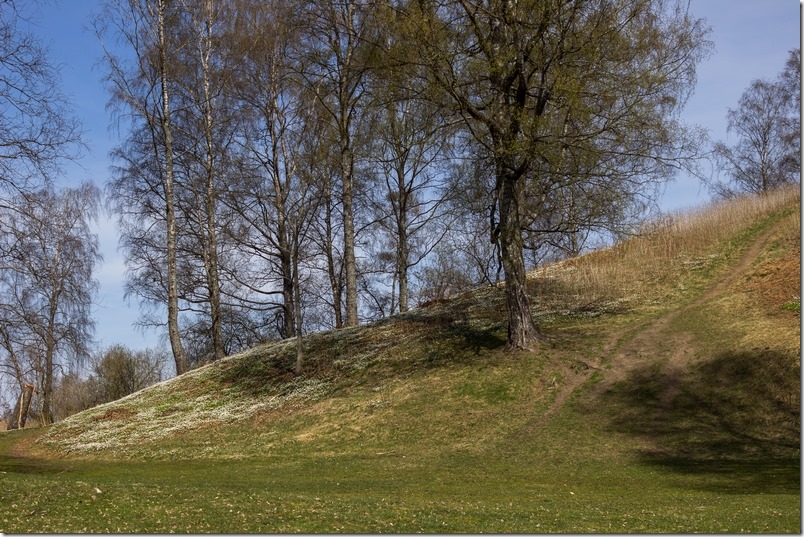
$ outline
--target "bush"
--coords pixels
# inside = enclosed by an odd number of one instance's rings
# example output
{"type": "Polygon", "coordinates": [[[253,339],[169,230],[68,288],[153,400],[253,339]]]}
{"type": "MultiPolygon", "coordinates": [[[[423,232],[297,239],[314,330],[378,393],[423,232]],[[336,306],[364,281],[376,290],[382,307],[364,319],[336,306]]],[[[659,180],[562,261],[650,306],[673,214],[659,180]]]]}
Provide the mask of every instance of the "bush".
{"type": "Polygon", "coordinates": [[[121,345],[116,345],[107,349],[96,359],[89,377],[85,378],[73,372],[61,376],[54,390],[54,417],[57,421],[92,407],[119,399],[162,380],[168,359],[165,352],[148,349],[143,351],[133,351],[121,345]]]}

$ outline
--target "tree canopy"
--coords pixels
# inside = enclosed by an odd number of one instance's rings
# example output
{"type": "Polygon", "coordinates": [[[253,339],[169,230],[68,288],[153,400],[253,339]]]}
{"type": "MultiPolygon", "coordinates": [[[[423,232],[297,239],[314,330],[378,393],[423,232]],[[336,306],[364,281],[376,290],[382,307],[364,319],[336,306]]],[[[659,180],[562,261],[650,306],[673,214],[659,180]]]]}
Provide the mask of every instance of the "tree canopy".
{"type": "Polygon", "coordinates": [[[567,2],[563,1],[412,1],[402,8],[404,22],[400,25],[418,64],[424,68],[419,82],[422,94],[431,96],[463,120],[467,133],[481,148],[479,157],[490,162],[492,241],[499,244],[506,281],[509,321],[508,347],[530,348],[539,334],[531,319],[525,279],[523,228],[543,232],[563,232],[602,223],[601,215],[620,214],[696,155],[696,134],[680,125],[677,115],[695,83],[695,65],[708,53],[707,28],[687,12],[684,3],[641,0],[567,2]]]}

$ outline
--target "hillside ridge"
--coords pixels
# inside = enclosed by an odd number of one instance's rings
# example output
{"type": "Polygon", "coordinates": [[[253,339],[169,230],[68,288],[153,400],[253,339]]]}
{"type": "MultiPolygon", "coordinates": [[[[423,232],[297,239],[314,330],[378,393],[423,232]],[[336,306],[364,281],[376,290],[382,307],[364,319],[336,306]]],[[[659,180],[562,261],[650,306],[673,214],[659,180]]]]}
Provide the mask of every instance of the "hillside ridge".
{"type": "Polygon", "coordinates": [[[545,336],[535,351],[506,352],[505,294],[497,287],[485,287],[369,325],[308,335],[304,338],[305,376],[294,376],[295,340],[265,344],[38,430],[0,433],[0,475],[4,489],[0,532],[131,533],[417,533],[795,533],[801,531],[800,432],[800,192],[793,189],[770,196],[746,198],[662,220],[645,235],[529,275],[533,314],[545,336]]]}
{"type": "MultiPolygon", "coordinates": [[[[742,232],[741,247],[729,246],[729,254],[684,254],[683,266],[695,267],[682,273],[680,283],[642,285],[642,294],[633,299],[633,286],[614,292],[584,287],[576,289],[560,278],[578,278],[587,259],[605,259],[624,255],[615,248],[532,271],[528,283],[539,298],[534,315],[549,335],[535,353],[503,353],[505,321],[503,299],[499,287],[485,287],[367,325],[305,336],[306,374],[299,377],[292,374],[295,340],[265,344],[155,385],[115,402],[96,407],[53,426],[38,442],[50,449],[73,454],[111,453],[135,457],[145,444],[186,437],[194,432],[252,422],[262,427],[323,411],[353,396],[388,413],[400,402],[395,394],[416,393],[419,388],[406,385],[415,377],[423,386],[442,376],[441,370],[461,379],[470,367],[505,367],[522,360],[534,360],[536,377],[516,389],[531,392],[536,414],[528,417],[530,424],[547,424],[577,397],[602,398],[639,371],[652,368],[661,375],[664,386],[656,395],[662,408],[668,408],[677,396],[682,378],[690,364],[707,361],[708,351],[695,341],[697,328],[674,326],[716,299],[747,274],[773,238],[791,225],[776,206],[764,214],[777,214],[772,218],[756,216],[753,233],[742,232]],[[387,399],[371,399],[371,394],[388,392],[387,399]],[[586,385],[595,385],[593,390],[579,390],[586,385]],[[654,288],[667,289],[656,296],[654,288]]],[[[495,389],[505,399],[519,380],[507,387],[503,380],[495,389]]],[[[650,273],[648,281],[665,281],[668,277],[650,273]]],[[[326,434],[337,436],[338,425],[334,422],[326,434]]],[[[201,452],[216,452],[214,446],[206,446],[201,452]]]]}
{"type": "Polygon", "coordinates": [[[616,340],[606,349],[608,354],[613,356],[611,373],[598,386],[598,390],[604,390],[623,378],[637,365],[645,365],[640,358],[645,356],[647,347],[655,346],[656,341],[673,339],[672,352],[666,355],[669,361],[668,366],[673,369],[682,369],[688,362],[688,358],[692,353],[689,334],[667,334],[669,325],[674,321],[723,293],[734,282],[745,275],[780,224],[775,222],[760,234],[728,269],[725,273],[717,278],[713,284],[688,303],[650,320],[647,325],[641,328],[639,333],[625,345],[617,345],[616,340]]]}

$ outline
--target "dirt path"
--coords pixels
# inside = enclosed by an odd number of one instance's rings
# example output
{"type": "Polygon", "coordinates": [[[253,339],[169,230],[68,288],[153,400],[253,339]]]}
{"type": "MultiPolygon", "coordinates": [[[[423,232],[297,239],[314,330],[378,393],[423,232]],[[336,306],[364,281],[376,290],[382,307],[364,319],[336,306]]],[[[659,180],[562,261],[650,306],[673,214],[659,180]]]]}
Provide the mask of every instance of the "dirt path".
{"type": "Polygon", "coordinates": [[[559,390],[554,400],[541,419],[546,419],[560,409],[571,395],[597,371],[603,372],[603,378],[595,388],[594,395],[600,395],[625,378],[633,371],[653,363],[663,363],[665,384],[662,391],[661,404],[669,406],[677,394],[684,370],[696,354],[692,334],[670,329],[671,324],[677,319],[709,302],[726,291],[733,283],[746,274],[776,230],[777,226],[771,226],[755,239],[733,264],[707,289],[690,302],[680,308],[672,310],[650,320],[626,343],[621,343],[633,326],[614,334],[595,363],[579,371],[568,367],[563,368],[564,382],[552,388],[559,390]],[[610,358],[611,367],[602,367],[605,358],[610,358]]]}
{"type": "MultiPolygon", "coordinates": [[[[669,329],[670,325],[676,320],[723,294],[736,281],[747,273],[776,230],[776,226],[772,226],[759,235],[755,240],[713,285],[687,304],[677,309],[669,311],[650,321],[629,341],[621,347],[617,348],[624,334],[617,334],[605,349],[605,356],[611,356],[611,369],[607,369],[603,380],[599,384],[597,389],[602,392],[624,378],[637,367],[643,367],[649,363],[667,359],[665,366],[670,373],[668,379],[679,378],[679,372],[683,371],[695,354],[695,349],[691,342],[692,334],[669,329]]],[[[665,396],[671,399],[674,391],[672,384],[665,387],[665,396]]]]}

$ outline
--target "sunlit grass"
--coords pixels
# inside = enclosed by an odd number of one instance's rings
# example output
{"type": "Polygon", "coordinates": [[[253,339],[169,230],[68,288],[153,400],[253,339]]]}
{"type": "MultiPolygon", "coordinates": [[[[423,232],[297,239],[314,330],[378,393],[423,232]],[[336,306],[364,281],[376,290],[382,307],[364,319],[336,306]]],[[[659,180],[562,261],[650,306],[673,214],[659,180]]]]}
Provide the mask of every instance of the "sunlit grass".
{"type": "MultiPolygon", "coordinates": [[[[412,450],[390,440],[384,446],[402,449],[376,452],[377,445],[347,453],[321,453],[305,442],[290,443],[277,452],[240,459],[211,458],[199,461],[53,461],[47,471],[20,471],[3,459],[4,508],[0,514],[2,531],[138,533],[149,532],[240,533],[311,532],[491,532],[495,533],[590,532],[772,532],[795,532],[800,518],[796,460],[695,464],[685,461],[641,462],[626,454],[604,430],[581,423],[574,409],[562,412],[551,425],[531,431],[537,441],[503,442],[501,437],[486,450],[412,450]]],[[[248,435],[234,432],[233,445],[248,441],[248,435]]]]}

